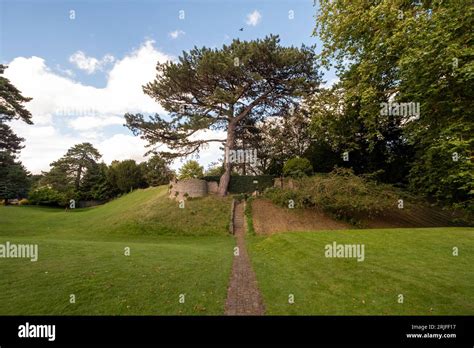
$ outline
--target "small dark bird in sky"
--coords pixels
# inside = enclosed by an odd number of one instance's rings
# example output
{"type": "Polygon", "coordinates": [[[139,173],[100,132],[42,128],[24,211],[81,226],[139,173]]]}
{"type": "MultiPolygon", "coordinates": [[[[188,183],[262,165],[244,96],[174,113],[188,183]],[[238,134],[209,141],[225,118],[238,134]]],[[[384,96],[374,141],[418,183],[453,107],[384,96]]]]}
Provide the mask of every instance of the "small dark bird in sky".
{"type": "Polygon", "coordinates": [[[243,31],[245,29],[243,27],[239,29],[239,31],[243,31]]]}

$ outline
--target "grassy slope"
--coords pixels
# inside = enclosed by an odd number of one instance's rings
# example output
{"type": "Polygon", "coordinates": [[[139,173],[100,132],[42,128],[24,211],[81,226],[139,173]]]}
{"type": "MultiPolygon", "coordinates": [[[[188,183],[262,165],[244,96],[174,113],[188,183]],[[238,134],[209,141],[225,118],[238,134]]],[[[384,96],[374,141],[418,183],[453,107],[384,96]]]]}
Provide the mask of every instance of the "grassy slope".
{"type": "Polygon", "coordinates": [[[144,314],[148,315],[165,314],[222,314],[232,259],[233,239],[226,234],[230,204],[228,200],[215,197],[187,201],[185,209],[179,209],[178,204],[165,197],[166,189],[161,187],[136,191],[103,206],[66,212],[62,210],[36,207],[0,207],[0,242],[39,244],[39,259],[36,263],[25,259],[0,259],[0,314],[144,314]],[[181,293],[187,294],[184,305],[177,302],[181,293]],[[76,294],[76,304],[69,304],[69,294],[76,294]],[[131,247],[131,256],[124,256],[124,247],[131,247]]]}
{"type": "Polygon", "coordinates": [[[268,314],[329,315],[441,315],[474,314],[474,228],[430,228],[426,229],[389,229],[287,233],[263,237],[248,237],[250,255],[265,302],[268,314]],[[344,244],[365,244],[365,261],[359,263],[354,259],[334,259],[324,257],[324,246],[333,242],[344,244]],[[452,249],[456,245],[459,249],[459,257],[452,256],[452,249]],[[397,303],[397,294],[404,294],[404,304],[397,303]],[[295,295],[295,304],[288,304],[289,293],[295,295]]]}

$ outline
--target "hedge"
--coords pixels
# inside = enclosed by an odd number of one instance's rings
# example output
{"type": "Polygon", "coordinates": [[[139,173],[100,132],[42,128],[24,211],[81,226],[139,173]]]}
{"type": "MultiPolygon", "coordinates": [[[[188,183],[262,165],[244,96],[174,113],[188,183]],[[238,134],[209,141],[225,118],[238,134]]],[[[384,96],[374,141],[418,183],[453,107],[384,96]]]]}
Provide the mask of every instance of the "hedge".
{"type": "MultiPolygon", "coordinates": [[[[269,187],[273,187],[273,182],[274,176],[268,175],[246,176],[242,176],[232,175],[230,181],[228,191],[231,193],[248,193],[253,192],[256,190],[262,192],[269,187]],[[254,183],[255,180],[258,183],[254,183]]],[[[205,176],[202,180],[211,181],[215,181],[219,183],[220,179],[220,176],[205,176]]]]}

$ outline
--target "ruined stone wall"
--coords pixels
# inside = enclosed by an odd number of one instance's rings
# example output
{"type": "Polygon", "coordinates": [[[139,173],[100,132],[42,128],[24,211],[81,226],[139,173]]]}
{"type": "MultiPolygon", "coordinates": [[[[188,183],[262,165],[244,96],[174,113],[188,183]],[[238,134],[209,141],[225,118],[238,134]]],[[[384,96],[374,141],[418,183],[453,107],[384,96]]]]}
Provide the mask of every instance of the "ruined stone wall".
{"type": "Polygon", "coordinates": [[[206,181],[198,179],[183,179],[185,180],[173,181],[170,182],[169,194],[170,198],[176,198],[176,197],[181,199],[187,196],[190,197],[202,197],[208,195],[208,184],[206,181]]]}
{"type": "Polygon", "coordinates": [[[218,193],[218,190],[219,186],[217,182],[213,181],[209,181],[208,183],[207,181],[208,191],[209,193],[213,193],[214,194],[218,193]]]}

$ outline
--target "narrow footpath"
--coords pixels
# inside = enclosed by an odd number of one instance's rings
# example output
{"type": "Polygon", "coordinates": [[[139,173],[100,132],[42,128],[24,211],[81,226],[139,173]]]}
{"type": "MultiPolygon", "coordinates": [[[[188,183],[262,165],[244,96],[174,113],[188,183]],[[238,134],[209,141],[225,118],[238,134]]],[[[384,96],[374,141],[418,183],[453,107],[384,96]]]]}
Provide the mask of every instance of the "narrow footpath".
{"type": "Polygon", "coordinates": [[[244,203],[240,202],[235,204],[234,217],[234,230],[237,246],[239,249],[239,255],[234,257],[232,269],[225,308],[225,315],[263,315],[265,311],[262,297],[258,288],[256,277],[250,262],[245,243],[244,203]]]}

